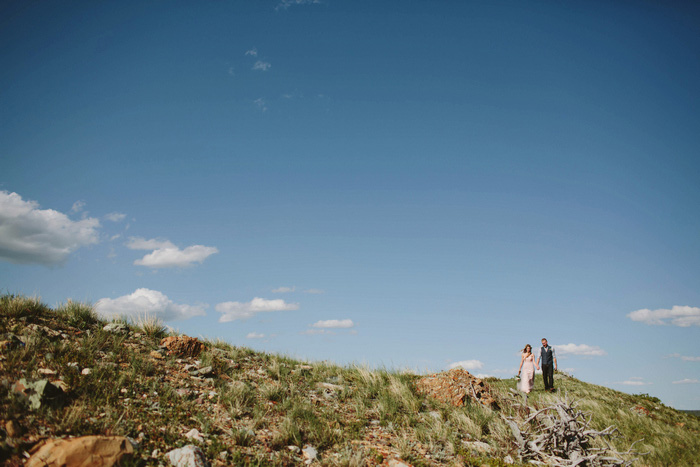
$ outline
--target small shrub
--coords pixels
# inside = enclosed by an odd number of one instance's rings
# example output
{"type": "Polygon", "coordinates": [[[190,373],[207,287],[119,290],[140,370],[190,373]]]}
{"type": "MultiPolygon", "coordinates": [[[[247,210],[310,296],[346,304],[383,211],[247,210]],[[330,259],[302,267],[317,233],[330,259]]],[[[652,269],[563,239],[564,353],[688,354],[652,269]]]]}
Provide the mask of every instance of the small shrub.
{"type": "Polygon", "coordinates": [[[27,297],[10,294],[7,294],[0,296],[0,313],[11,318],[19,318],[35,314],[42,314],[47,312],[50,310],[48,306],[41,302],[40,297],[27,297]]]}
{"type": "Polygon", "coordinates": [[[144,315],[138,317],[136,325],[145,334],[150,337],[158,339],[164,337],[168,334],[167,329],[160,318],[150,315],[144,315]]]}
{"type": "Polygon", "coordinates": [[[255,396],[252,388],[246,383],[239,381],[234,381],[227,386],[221,393],[220,400],[223,405],[228,408],[230,415],[235,419],[248,415],[252,411],[255,406],[255,396]]]}
{"type": "Polygon", "coordinates": [[[99,321],[93,305],[83,302],[74,301],[69,299],[66,303],[61,304],[56,308],[56,312],[65,316],[69,325],[76,327],[80,329],[85,329],[93,326],[99,321]]]}

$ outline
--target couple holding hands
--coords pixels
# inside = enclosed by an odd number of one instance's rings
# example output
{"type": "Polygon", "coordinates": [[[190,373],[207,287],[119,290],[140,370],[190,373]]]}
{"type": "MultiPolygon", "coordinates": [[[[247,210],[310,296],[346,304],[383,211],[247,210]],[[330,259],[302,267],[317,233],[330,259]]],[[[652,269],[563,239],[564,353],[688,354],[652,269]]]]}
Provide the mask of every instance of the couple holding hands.
{"type": "Polygon", "coordinates": [[[542,365],[543,376],[545,391],[554,392],[553,381],[553,374],[557,367],[557,362],[554,349],[548,345],[547,339],[543,337],[539,356],[536,363],[532,352],[532,348],[528,343],[523,350],[518,375],[522,377],[518,385],[519,390],[528,394],[532,389],[534,385],[535,368],[540,369],[540,362],[542,365]]]}

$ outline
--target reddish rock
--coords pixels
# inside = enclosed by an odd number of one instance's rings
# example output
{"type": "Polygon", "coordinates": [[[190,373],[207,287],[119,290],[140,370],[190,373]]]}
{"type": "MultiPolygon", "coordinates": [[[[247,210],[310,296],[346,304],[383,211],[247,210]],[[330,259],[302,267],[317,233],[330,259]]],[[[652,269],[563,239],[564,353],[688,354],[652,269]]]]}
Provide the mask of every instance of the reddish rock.
{"type": "Polygon", "coordinates": [[[204,347],[203,343],[196,338],[185,336],[171,336],[163,339],[160,344],[163,347],[167,350],[169,354],[175,354],[188,357],[195,357],[200,354],[204,347]]]}
{"type": "Polygon", "coordinates": [[[121,462],[127,460],[133,456],[134,448],[127,438],[118,436],[87,436],[73,439],[54,439],[40,446],[27,461],[24,467],[62,467],[66,466],[77,467],[108,467],[117,465],[121,462]]]}
{"type": "Polygon", "coordinates": [[[470,400],[477,402],[494,409],[498,409],[498,405],[493,397],[487,384],[480,379],[472,375],[467,371],[461,368],[456,368],[444,373],[439,373],[421,378],[416,384],[416,388],[418,392],[423,393],[443,402],[449,403],[455,406],[463,406],[470,400]]]}

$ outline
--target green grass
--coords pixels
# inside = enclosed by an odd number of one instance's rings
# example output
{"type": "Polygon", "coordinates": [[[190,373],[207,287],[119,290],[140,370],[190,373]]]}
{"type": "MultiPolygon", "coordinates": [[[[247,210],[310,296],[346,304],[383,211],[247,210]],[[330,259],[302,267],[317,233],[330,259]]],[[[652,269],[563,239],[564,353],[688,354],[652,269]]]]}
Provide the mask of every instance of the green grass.
{"type": "MultiPolygon", "coordinates": [[[[516,444],[503,416],[522,420],[526,410],[515,405],[523,400],[510,395],[516,380],[491,378],[487,381],[502,407],[499,412],[472,402],[457,408],[415,392],[418,375],[356,366],[342,367],[325,362],[307,363],[284,356],[260,353],[219,340],[205,342],[205,349],[198,358],[200,367],[213,366],[215,377],[207,381],[190,377],[183,367],[196,360],[171,356],[155,359],[152,354],[167,331],[161,321],[149,317],[129,326],[133,332],[127,335],[107,332],[91,305],[70,300],[52,310],[38,299],[7,294],[0,296],[0,334],[13,333],[23,344],[3,350],[0,371],[0,421],[15,420],[25,429],[23,441],[8,441],[0,429],[0,462],[18,466],[23,452],[32,448],[32,439],[95,434],[122,435],[141,440],[136,465],[165,464],[163,457],[150,457],[153,450],[164,452],[190,443],[183,434],[196,427],[207,439],[201,446],[210,461],[226,452],[226,462],[238,465],[297,465],[303,460],[287,447],[312,445],[319,450],[318,465],[337,466],[376,465],[386,461],[388,455],[397,456],[414,465],[455,465],[503,467],[507,454],[517,460],[516,444]],[[21,378],[59,380],[67,390],[65,405],[30,410],[22,398],[10,391],[11,383],[21,378]],[[488,452],[477,450],[475,441],[488,444],[488,452]],[[389,444],[376,444],[377,439],[387,439],[389,444]]],[[[595,429],[615,425],[621,435],[611,441],[618,451],[625,451],[641,438],[635,449],[650,452],[634,463],[641,466],[696,465],[700,444],[700,418],[670,408],[648,395],[628,395],[557,373],[555,386],[590,414],[595,429]]],[[[546,407],[557,397],[536,386],[526,402],[531,409],[546,407]]]]}

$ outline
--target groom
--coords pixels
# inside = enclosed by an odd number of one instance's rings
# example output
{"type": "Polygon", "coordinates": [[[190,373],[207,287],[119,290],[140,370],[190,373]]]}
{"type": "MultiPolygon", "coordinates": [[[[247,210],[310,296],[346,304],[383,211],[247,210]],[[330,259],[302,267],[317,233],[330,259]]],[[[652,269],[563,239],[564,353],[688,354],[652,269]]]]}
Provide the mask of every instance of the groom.
{"type": "Polygon", "coordinates": [[[543,372],[543,376],[545,391],[554,392],[553,381],[553,373],[557,368],[557,362],[554,348],[549,346],[546,338],[541,339],[542,345],[537,363],[541,366],[543,372]]]}

